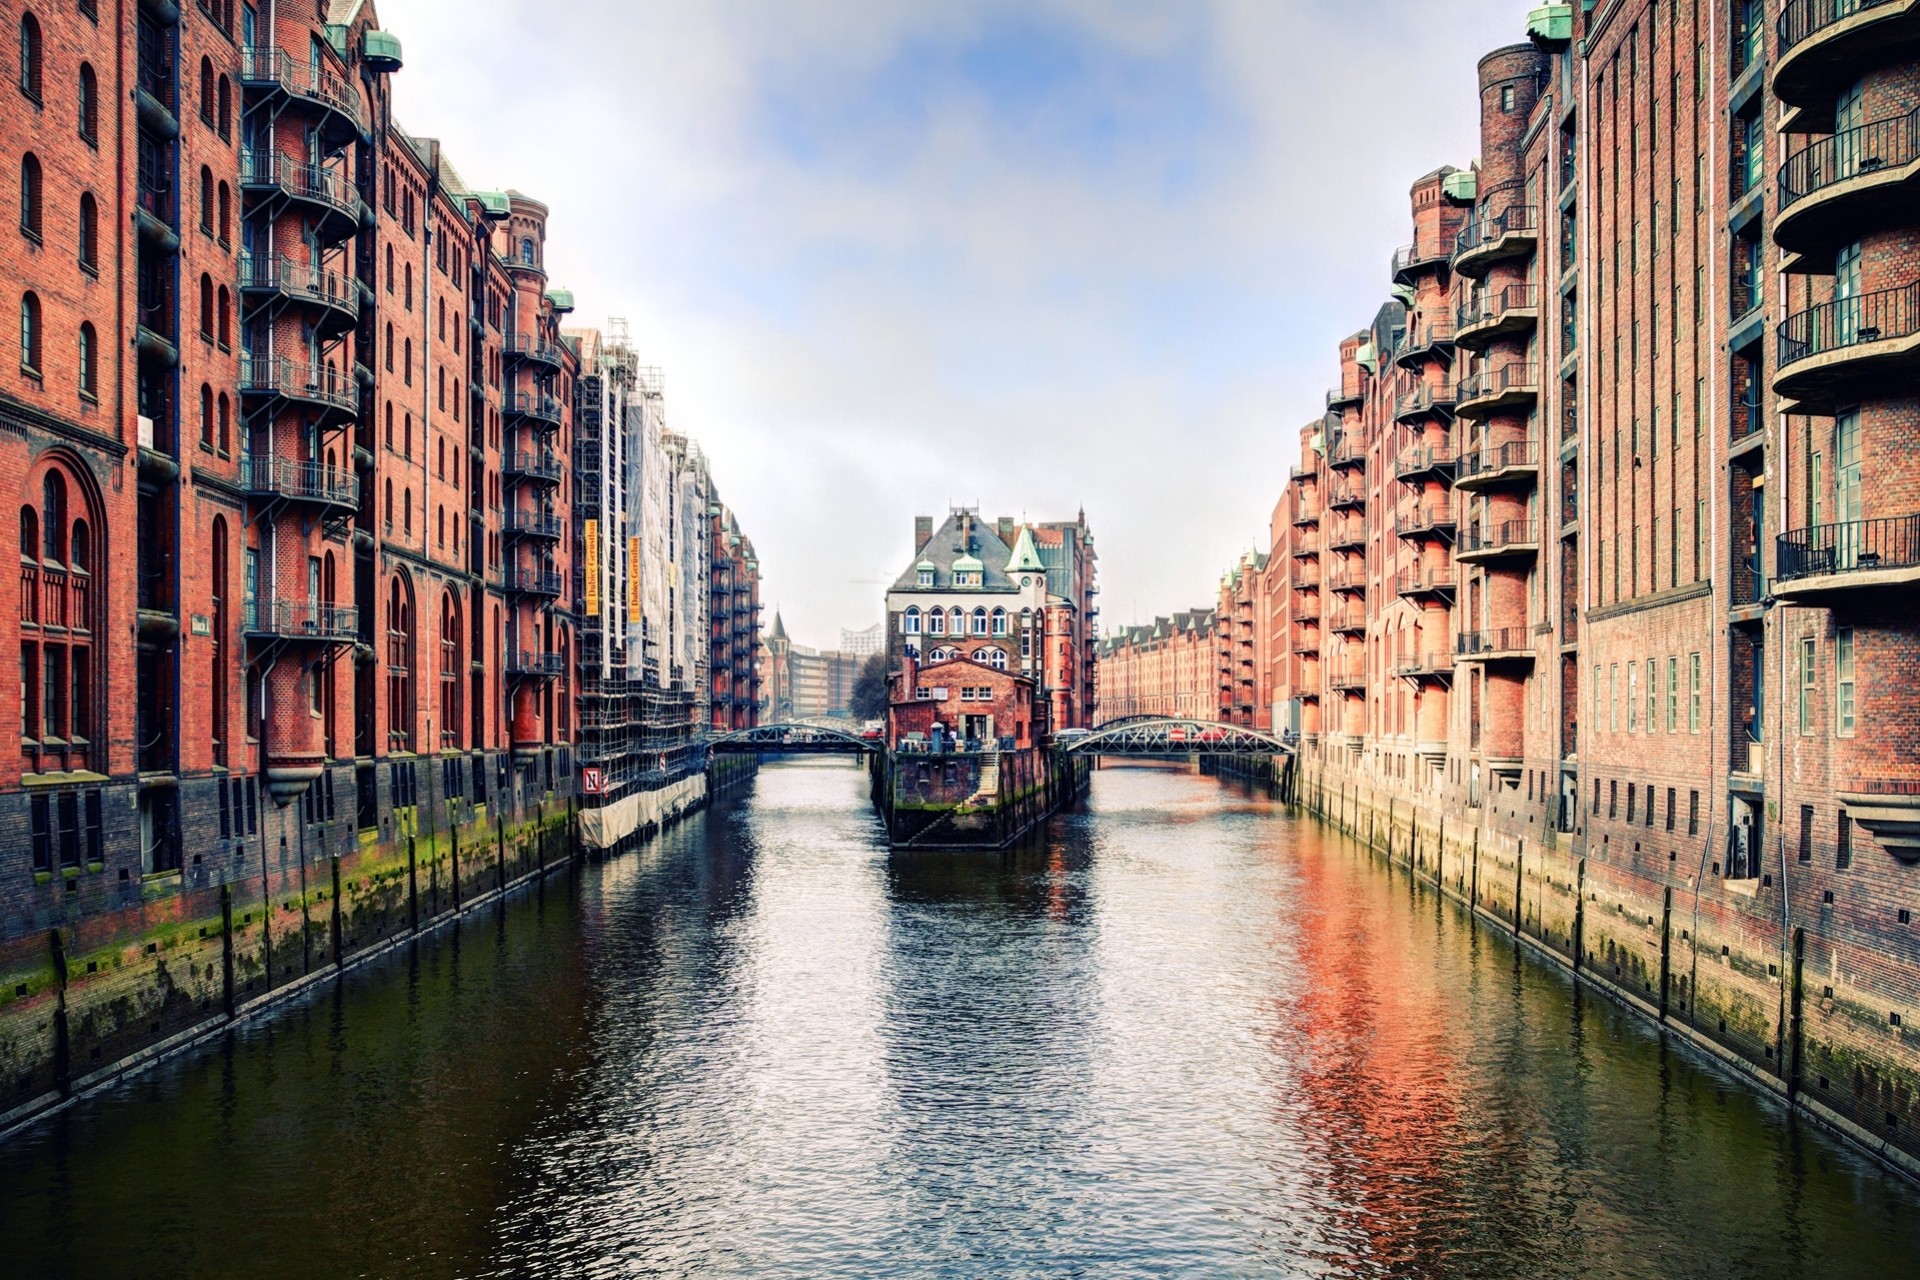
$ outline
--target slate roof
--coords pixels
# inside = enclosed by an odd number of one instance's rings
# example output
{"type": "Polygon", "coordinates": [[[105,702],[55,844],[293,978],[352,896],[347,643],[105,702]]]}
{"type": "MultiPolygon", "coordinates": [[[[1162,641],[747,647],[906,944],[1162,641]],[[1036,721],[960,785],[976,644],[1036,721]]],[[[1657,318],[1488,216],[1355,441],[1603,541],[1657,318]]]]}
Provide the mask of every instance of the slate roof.
{"type": "Polygon", "coordinates": [[[901,573],[890,589],[895,591],[934,590],[945,591],[954,590],[954,563],[971,555],[980,562],[983,586],[958,589],[969,592],[1016,594],[1018,587],[1005,568],[1012,558],[1012,550],[1001,540],[992,524],[981,519],[974,510],[962,508],[950,512],[928,543],[915,557],[917,563],[901,573]],[[917,568],[920,563],[931,563],[935,571],[933,588],[922,588],[918,586],[917,568]]]}

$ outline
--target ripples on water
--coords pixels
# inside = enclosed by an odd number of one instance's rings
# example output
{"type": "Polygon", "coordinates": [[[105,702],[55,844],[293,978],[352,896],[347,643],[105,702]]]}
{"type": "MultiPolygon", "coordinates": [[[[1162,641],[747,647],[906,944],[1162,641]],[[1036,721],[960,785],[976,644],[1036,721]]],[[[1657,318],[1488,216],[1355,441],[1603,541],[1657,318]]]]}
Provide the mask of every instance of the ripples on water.
{"type": "Polygon", "coordinates": [[[1044,843],[1014,856],[887,855],[857,771],[817,762],[764,769],[750,798],[696,819],[651,848],[543,888],[208,1049],[173,1061],[0,1146],[0,1238],[29,1275],[532,1276],[1904,1276],[1920,1274],[1920,1196],[1556,976],[1519,964],[1508,943],[1333,837],[1211,779],[1142,767],[1100,771],[1088,809],[1061,817],[1044,843]]]}

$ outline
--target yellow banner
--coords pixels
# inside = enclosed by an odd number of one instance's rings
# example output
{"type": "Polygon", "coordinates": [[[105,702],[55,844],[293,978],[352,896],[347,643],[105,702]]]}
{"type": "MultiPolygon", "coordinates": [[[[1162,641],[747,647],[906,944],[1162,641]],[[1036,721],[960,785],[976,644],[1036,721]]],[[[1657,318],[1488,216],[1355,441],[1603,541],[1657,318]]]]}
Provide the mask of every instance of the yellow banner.
{"type": "Polygon", "coordinates": [[[638,625],[641,621],[641,538],[631,536],[628,540],[628,569],[626,591],[627,616],[630,625],[638,625]]]}
{"type": "Polygon", "coordinates": [[[596,617],[600,615],[601,596],[600,579],[600,552],[598,520],[590,518],[585,520],[583,536],[584,548],[585,608],[587,617],[596,617]]]}

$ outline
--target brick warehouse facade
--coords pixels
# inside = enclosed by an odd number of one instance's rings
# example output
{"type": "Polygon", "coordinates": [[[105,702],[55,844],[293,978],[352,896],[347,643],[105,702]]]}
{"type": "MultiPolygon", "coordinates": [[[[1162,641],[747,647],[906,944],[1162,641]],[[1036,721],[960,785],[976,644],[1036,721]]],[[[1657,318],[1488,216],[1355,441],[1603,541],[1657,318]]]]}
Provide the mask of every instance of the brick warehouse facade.
{"type": "Polygon", "coordinates": [[[1411,188],[1412,242],[1394,254],[1382,308],[1339,348],[1339,378],[1275,507],[1263,591],[1272,724],[1301,733],[1305,801],[1568,965],[1896,1162],[1920,1171],[1920,700],[1920,229],[1920,4],[1909,0],[1591,0],[1536,8],[1526,41],[1480,61],[1481,159],[1469,169],[1439,168],[1411,188]]]}
{"type": "MultiPolygon", "coordinates": [[[[0,398],[0,485],[19,523],[22,575],[0,623],[19,655],[21,748],[0,770],[0,1117],[39,1106],[121,1062],[267,998],[535,871],[561,854],[575,800],[585,591],[575,419],[600,372],[558,328],[573,300],[545,277],[547,209],[535,199],[468,188],[435,140],[407,136],[394,121],[389,91],[402,51],[366,2],[324,1],[259,9],[231,0],[8,5],[1,164],[20,223],[0,237],[9,316],[0,398]]],[[[708,567],[731,522],[689,441],[661,446],[662,494],[682,523],[671,620],[680,736],[709,721],[709,592],[758,601],[750,543],[723,579],[708,567]]],[[[724,717],[752,716],[729,685],[724,717]]]]}

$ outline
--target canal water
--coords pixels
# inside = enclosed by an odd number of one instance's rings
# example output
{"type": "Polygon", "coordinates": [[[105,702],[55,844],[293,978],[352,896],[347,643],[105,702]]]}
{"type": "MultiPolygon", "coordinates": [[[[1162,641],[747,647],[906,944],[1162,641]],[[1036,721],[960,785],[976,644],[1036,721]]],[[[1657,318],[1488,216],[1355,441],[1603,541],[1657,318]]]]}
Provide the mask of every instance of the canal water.
{"type": "Polygon", "coordinates": [[[1508,941],[1343,841],[1228,783],[1152,766],[1100,770],[1088,801],[1022,854],[888,856],[860,771],[825,761],[766,767],[751,789],[641,851],[548,883],[0,1142],[0,1271],[10,1277],[1040,1276],[1883,1277],[1920,1275],[1920,1194],[1640,1023],[1517,956],[1508,941]]]}

